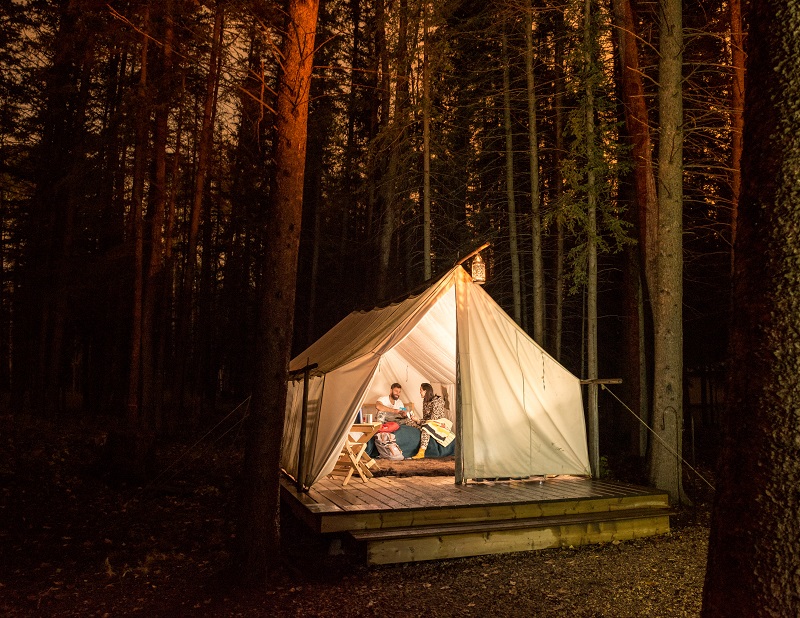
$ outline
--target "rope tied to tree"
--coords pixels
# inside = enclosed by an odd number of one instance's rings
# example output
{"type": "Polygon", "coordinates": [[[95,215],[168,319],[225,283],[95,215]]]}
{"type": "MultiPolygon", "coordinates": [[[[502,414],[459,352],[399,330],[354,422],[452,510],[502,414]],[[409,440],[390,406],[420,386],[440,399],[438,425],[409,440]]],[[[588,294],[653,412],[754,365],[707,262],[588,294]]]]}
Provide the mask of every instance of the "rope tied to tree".
{"type": "Polygon", "coordinates": [[[601,388],[610,394],[644,426],[657,438],[664,447],[666,449],[684,464],[702,480],[713,490],[716,490],[714,486],[698,471],[692,466],[668,444],[658,434],[655,430],[651,427],[613,392],[604,384],[600,384],[601,388]]]}

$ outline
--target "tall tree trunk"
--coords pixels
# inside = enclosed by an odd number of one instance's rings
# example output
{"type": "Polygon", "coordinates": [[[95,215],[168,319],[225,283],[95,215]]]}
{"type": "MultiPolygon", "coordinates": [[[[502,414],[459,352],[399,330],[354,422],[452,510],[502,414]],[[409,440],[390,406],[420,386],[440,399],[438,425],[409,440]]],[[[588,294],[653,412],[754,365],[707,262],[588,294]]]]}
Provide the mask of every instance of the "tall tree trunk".
{"type": "MultiPolygon", "coordinates": [[[[353,27],[352,44],[350,58],[351,67],[350,80],[350,89],[348,98],[347,134],[344,156],[344,189],[342,193],[348,197],[352,195],[356,187],[353,171],[356,152],[355,133],[356,118],[358,113],[357,106],[357,89],[361,82],[359,71],[362,65],[359,61],[359,54],[361,35],[361,0],[350,0],[351,19],[350,23],[353,27]]],[[[339,248],[338,276],[340,281],[346,281],[345,269],[346,258],[349,254],[349,225],[351,205],[350,200],[346,199],[340,206],[342,214],[339,248]]]]}
{"type": "MultiPolygon", "coordinates": [[[[595,51],[594,30],[592,23],[592,0],[585,0],[583,34],[585,77],[585,129],[587,168],[587,306],[587,378],[591,380],[598,378],[597,337],[597,192],[595,173],[597,158],[595,139],[595,127],[594,74],[596,70],[594,55],[595,51]]],[[[592,475],[599,476],[599,430],[598,407],[598,384],[588,384],[589,454],[592,475]]]]}
{"type": "Polygon", "coordinates": [[[142,306],[142,397],[141,408],[149,426],[159,430],[161,423],[161,413],[157,403],[159,399],[154,390],[157,365],[155,339],[157,331],[163,337],[163,324],[156,324],[157,306],[164,296],[164,277],[165,239],[163,231],[167,201],[167,157],[168,125],[171,99],[172,51],[173,37],[172,0],[166,0],[162,8],[163,42],[161,49],[160,83],[159,94],[160,100],[155,110],[153,147],[154,153],[154,175],[152,209],[149,219],[150,249],[147,273],[144,283],[142,306]]]}
{"type": "MultiPolygon", "coordinates": [[[[369,139],[372,144],[379,134],[385,131],[390,119],[390,86],[389,57],[386,39],[386,0],[375,0],[374,56],[367,72],[368,78],[367,89],[376,92],[380,96],[372,96],[370,100],[369,139]]],[[[367,189],[366,236],[370,245],[369,249],[374,253],[378,253],[381,248],[374,243],[376,220],[380,215],[380,189],[381,175],[379,170],[385,167],[384,157],[375,152],[375,149],[371,149],[370,172],[367,181],[368,185],[367,189]]],[[[363,286],[364,302],[371,302],[374,298],[375,290],[367,286],[363,286]]],[[[370,269],[375,279],[380,276],[380,266],[370,269]]]]}
{"type": "Polygon", "coordinates": [[[798,370],[800,363],[800,332],[797,327],[800,310],[800,270],[796,267],[800,259],[800,186],[796,177],[800,164],[800,116],[796,113],[800,92],[800,33],[796,2],[754,0],[749,7],[747,75],[741,195],[736,243],[733,301],[734,305],[721,456],[712,520],[702,613],[708,617],[769,616],[800,616],[800,458],[797,453],[800,440],[798,370]]]}
{"type": "Polygon", "coordinates": [[[280,458],[287,389],[287,374],[290,357],[294,316],[295,286],[301,225],[310,84],[318,8],[318,0],[288,0],[287,30],[282,47],[282,63],[279,77],[274,151],[275,173],[269,208],[267,243],[260,294],[260,313],[257,332],[258,350],[256,379],[248,422],[248,436],[245,454],[241,508],[237,531],[237,561],[247,579],[261,583],[278,563],[280,554],[279,507],[280,458]]]}
{"type": "Polygon", "coordinates": [[[504,26],[502,36],[503,90],[506,173],[506,189],[511,267],[512,279],[513,307],[513,316],[516,323],[522,325],[521,287],[515,200],[512,121],[511,117],[510,72],[507,35],[504,26]]]}
{"type": "Polygon", "coordinates": [[[144,277],[143,238],[143,206],[146,163],[149,141],[148,129],[150,110],[147,90],[148,86],[147,77],[149,39],[147,32],[149,28],[149,5],[145,10],[140,65],[140,76],[137,94],[136,129],[130,217],[129,229],[132,233],[132,238],[134,261],[134,281],[127,407],[127,418],[129,429],[138,434],[140,419],[141,356],[143,281],[144,277]]]}
{"type": "Polygon", "coordinates": [[[431,207],[430,184],[430,77],[429,50],[428,21],[428,0],[423,0],[423,94],[423,218],[423,276],[425,281],[431,279],[432,275],[431,252],[431,207]]]}
{"type": "Polygon", "coordinates": [[[731,270],[734,265],[734,250],[737,232],[737,216],[741,190],[741,161],[743,141],[744,118],[745,80],[745,58],[743,24],[741,10],[741,0],[729,0],[729,9],[731,36],[733,76],[731,103],[731,198],[732,202],[731,217],[731,270]]]}
{"type": "Polygon", "coordinates": [[[398,226],[403,204],[399,183],[401,156],[406,144],[408,106],[410,102],[410,86],[408,76],[408,0],[399,0],[399,20],[397,48],[395,58],[396,89],[395,112],[392,121],[393,125],[390,138],[388,169],[382,185],[384,216],[381,234],[378,286],[380,298],[385,299],[390,295],[390,273],[392,241],[398,226]]]}
{"type": "Polygon", "coordinates": [[[211,48],[206,79],[200,137],[197,153],[197,166],[190,213],[185,266],[182,288],[183,292],[181,297],[182,311],[180,326],[179,345],[183,347],[179,355],[181,395],[186,384],[189,368],[189,355],[192,351],[190,344],[195,338],[191,327],[194,299],[195,274],[197,267],[197,247],[205,193],[207,172],[210,160],[213,135],[215,100],[219,83],[218,66],[218,58],[222,42],[223,28],[224,2],[218,2],[216,6],[211,48]]]}
{"type": "MultiPolygon", "coordinates": [[[[628,389],[633,407],[642,419],[649,423],[648,386],[644,326],[645,291],[642,285],[642,277],[646,287],[652,290],[655,282],[654,268],[656,231],[658,204],[653,165],[650,131],[637,43],[636,22],[630,0],[613,0],[614,25],[617,33],[620,61],[620,78],[627,131],[632,150],[634,183],[636,190],[636,211],[638,215],[635,227],[638,231],[638,257],[632,256],[628,261],[631,266],[625,271],[628,282],[627,289],[633,293],[627,312],[633,319],[628,320],[628,326],[631,330],[626,349],[630,350],[628,389]],[[631,267],[639,268],[641,273],[629,271],[631,267]]],[[[646,427],[639,425],[639,454],[645,455],[648,436],[646,427]]]]}
{"type": "Polygon", "coordinates": [[[626,124],[631,142],[639,217],[639,244],[646,282],[649,289],[654,291],[655,277],[656,242],[658,218],[658,200],[653,167],[652,148],[642,74],[640,69],[636,33],[636,24],[630,0],[613,0],[614,21],[617,34],[622,66],[621,77],[626,124]]]}
{"type": "Polygon", "coordinates": [[[175,305],[176,294],[179,284],[173,249],[176,233],[176,203],[179,187],[177,180],[181,161],[181,150],[184,123],[182,98],[185,91],[185,81],[182,81],[178,103],[178,113],[176,121],[176,130],[174,151],[170,176],[173,180],[167,198],[164,231],[165,242],[164,247],[164,286],[165,294],[161,301],[160,308],[159,323],[164,325],[164,332],[160,342],[160,348],[157,356],[159,365],[156,371],[156,380],[155,392],[159,394],[163,402],[166,394],[164,384],[168,379],[171,384],[171,404],[162,413],[162,420],[170,434],[177,424],[179,416],[175,390],[176,376],[175,372],[177,365],[174,354],[175,349],[174,334],[168,323],[168,317],[175,305]],[[171,368],[168,376],[166,367],[171,368]],[[167,347],[169,342],[173,343],[171,347],[167,347]]]}
{"type": "MultiPolygon", "coordinates": [[[[391,122],[398,123],[401,106],[401,78],[399,74],[400,64],[396,63],[397,86],[394,119],[391,115],[391,77],[389,52],[386,40],[386,25],[387,19],[383,0],[379,0],[380,18],[378,26],[378,32],[381,72],[381,117],[380,122],[381,132],[388,141],[389,154],[385,172],[380,178],[380,187],[379,194],[383,212],[378,250],[378,270],[377,285],[379,298],[384,299],[389,296],[389,276],[392,241],[396,226],[396,196],[395,185],[397,177],[399,161],[399,136],[393,135],[387,136],[391,122]]],[[[399,128],[395,126],[395,131],[399,128]]]]}
{"type": "MultiPolygon", "coordinates": [[[[555,38],[554,55],[555,69],[554,92],[554,127],[555,137],[554,168],[555,202],[559,208],[562,200],[564,179],[561,167],[564,150],[564,96],[565,86],[563,65],[564,61],[564,49],[562,39],[565,30],[563,9],[556,11],[555,24],[555,38]]],[[[555,291],[555,305],[553,325],[553,340],[551,351],[556,359],[560,361],[562,345],[565,278],[564,267],[564,223],[563,218],[559,216],[556,221],[555,291]]]]}
{"type": "Polygon", "coordinates": [[[90,88],[90,73],[94,58],[93,41],[78,40],[85,29],[81,6],[74,2],[60,4],[53,9],[58,25],[51,43],[52,63],[44,73],[42,124],[41,134],[32,159],[35,185],[30,216],[19,221],[27,236],[22,245],[23,259],[20,270],[24,275],[24,282],[18,289],[14,330],[14,378],[13,407],[21,412],[30,404],[35,413],[56,414],[62,401],[64,332],[70,310],[67,283],[74,242],[75,217],[84,165],[85,114],[90,88]]]}
{"type": "Polygon", "coordinates": [[[652,297],[655,343],[654,356],[653,428],[660,440],[651,440],[649,467],[649,477],[651,484],[668,492],[672,501],[684,501],[681,470],[683,407],[682,271],[682,184],[683,162],[682,50],[683,46],[681,0],[663,0],[660,13],[659,110],[658,218],[656,284],[652,297]],[[675,452],[666,449],[661,440],[675,452]]]}
{"type": "Polygon", "coordinates": [[[533,339],[542,346],[545,342],[545,293],[541,220],[541,203],[539,181],[539,158],[535,82],[533,59],[533,25],[531,0],[526,0],[525,11],[525,52],[527,87],[529,154],[531,211],[533,312],[533,339]]]}

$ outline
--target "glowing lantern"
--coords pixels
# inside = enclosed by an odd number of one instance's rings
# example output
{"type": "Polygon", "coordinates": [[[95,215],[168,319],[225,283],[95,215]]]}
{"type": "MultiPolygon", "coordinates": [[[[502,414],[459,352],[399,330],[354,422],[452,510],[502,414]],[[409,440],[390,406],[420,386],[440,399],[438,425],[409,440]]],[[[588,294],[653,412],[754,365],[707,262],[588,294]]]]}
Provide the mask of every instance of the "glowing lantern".
{"type": "Polygon", "coordinates": [[[473,282],[482,285],[486,282],[486,267],[479,253],[478,253],[472,261],[471,272],[473,282]]]}

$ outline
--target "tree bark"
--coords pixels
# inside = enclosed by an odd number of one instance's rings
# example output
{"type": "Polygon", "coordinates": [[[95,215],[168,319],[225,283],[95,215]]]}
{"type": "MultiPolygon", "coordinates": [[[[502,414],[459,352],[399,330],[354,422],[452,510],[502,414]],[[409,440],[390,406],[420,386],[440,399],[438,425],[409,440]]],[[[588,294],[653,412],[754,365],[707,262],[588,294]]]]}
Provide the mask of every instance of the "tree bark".
{"type": "MultiPolygon", "coordinates": [[[[596,70],[594,58],[595,51],[594,30],[592,24],[592,0],[585,0],[584,13],[583,37],[585,72],[585,128],[587,171],[587,300],[587,378],[591,380],[598,378],[597,303],[597,207],[598,195],[595,174],[597,160],[595,128],[594,75],[596,70]]],[[[594,383],[588,385],[589,456],[592,473],[595,477],[599,477],[600,465],[599,444],[598,385],[594,383]]]]}
{"type": "MultiPolygon", "coordinates": [[[[147,79],[149,36],[145,34],[142,38],[140,65],[140,76],[137,93],[136,130],[130,218],[129,228],[132,232],[134,280],[131,333],[131,340],[127,408],[127,419],[129,430],[138,432],[140,420],[141,356],[143,281],[143,205],[146,163],[149,141],[148,128],[150,107],[147,98],[147,79]]],[[[149,6],[145,7],[144,29],[147,34],[149,24],[149,6]]]]}
{"type": "Polygon", "coordinates": [[[163,43],[161,50],[159,101],[155,110],[153,146],[154,156],[154,174],[152,208],[149,218],[150,253],[144,285],[142,305],[142,389],[142,412],[148,424],[155,429],[161,428],[161,412],[158,403],[160,393],[155,392],[156,373],[155,368],[158,363],[156,356],[156,333],[164,334],[163,324],[156,324],[157,304],[164,299],[164,283],[165,239],[163,231],[167,201],[167,151],[169,111],[172,98],[172,47],[173,41],[172,0],[166,0],[161,8],[161,21],[163,28],[163,43]]]}
{"type": "MultiPolygon", "coordinates": [[[[644,316],[646,289],[652,290],[655,283],[654,264],[658,204],[653,165],[650,130],[637,42],[637,27],[631,0],[613,0],[613,14],[619,49],[620,65],[620,78],[626,127],[632,152],[636,210],[632,219],[638,232],[639,246],[625,251],[631,256],[627,261],[626,272],[626,288],[631,294],[627,308],[627,345],[629,364],[627,391],[633,408],[642,419],[649,424],[649,415],[646,352],[646,339],[644,335],[644,316]],[[639,251],[638,256],[632,255],[632,251],[639,251]]],[[[648,435],[646,427],[637,423],[637,452],[642,456],[646,455],[648,435]]]]}
{"type": "Polygon", "coordinates": [[[545,292],[542,247],[541,205],[539,181],[539,157],[535,83],[533,60],[533,38],[532,33],[533,25],[531,0],[526,0],[525,11],[525,51],[528,115],[529,161],[531,212],[532,257],[532,280],[533,297],[532,301],[533,331],[533,339],[542,346],[545,342],[545,292]]]}
{"type": "Polygon", "coordinates": [[[745,58],[743,24],[741,10],[741,0],[729,0],[729,9],[731,37],[733,77],[731,100],[731,246],[731,267],[733,271],[735,259],[734,250],[737,232],[737,219],[741,188],[741,161],[743,142],[744,117],[745,77],[745,58]]]}
{"type": "MultiPolygon", "coordinates": [[[[555,71],[554,90],[554,122],[555,142],[554,165],[555,201],[559,208],[562,199],[564,180],[561,168],[564,150],[564,94],[565,90],[564,67],[564,49],[562,38],[565,30],[563,8],[556,12],[555,34],[556,40],[554,48],[555,71]]],[[[553,327],[554,335],[551,350],[556,359],[560,362],[562,345],[565,278],[564,269],[564,223],[562,217],[557,217],[556,226],[555,308],[554,323],[553,327]]]]}
{"type": "Polygon", "coordinates": [[[513,304],[513,316],[516,323],[522,325],[522,318],[521,289],[517,231],[514,180],[513,140],[511,115],[510,76],[507,35],[504,27],[502,39],[503,87],[506,176],[506,189],[512,282],[513,304]]]}
{"type": "MultiPolygon", "coordinates": [[[[384,49],[382,60],[382,128],[387,141],[389,154],[387,170],[381,181],[381,197],[383,212],[379,249],[378,294],[380,299],[387,299],[390,295],[390,278],[392,241],[398,226],[399,212],[401,206],[398,202],[398,180],[400,161],[400,150],[403,142],[405,129],[405,116],[408,103],[408,84],[406,70],[407,46],[407,0],[401,0],[399,4],[399,18],[398,38],[394,64],[396,79],[394,114],[390,119],[391,84],[388,49],[384,49]]],[[[381,26],[385,28],[385,14],[381,26]]]]}
{"type": "Polygon", "coordinates": [[[251,403],[243,475],[243,490],[236,539],[238,564],[247,580],[261,583],[278,563],[280,552],[279,510],[280,502],[280,459],[294,316],[295,284],[301,225],[310,84],[318,8],[318,0],[288,0],[287,30],[282,46],[282,65],[279,78],[274,150],[275,172],[269,207],[266,253],[260,295],[260,313],[257,331],[258,350],[256,380],[251,403]]]}
{"type": "Polygon", "coordinates": [[[800,117],[797,113],[797,102],[800,98],[800,31],[797,27],[798,2],[754,0],[749,7],[747,72],[742,169],[742,186],[736,243],[733,300],[734,307],[727,380],[727,412],[723,418],[723,441],[712,521],[702,614],[708,617],[769,616],[800,616],[800,456],[800,425],[797,414],[800,409],[800,332],[796,326],[800,315],[800,271],[797,266],[800,261],[800,185],[796,176],[800,165],[800,117]]]}
{"type": "Polygon", "coordinates": [[[626,124],[631,143],[639,218],[639,246],[647,285],[650,290],[654,290],[655,280],[656,241],[658,218],[658,200],[653,166],[652,147],[642,74],[640,69],[636,33],[636,24],[630,0],[613,0],[613,9],[622,67],[621,74],[622,90],[626,124]]]}
{"type": "Polygon", "coordinates": [[[211,154],[216,94],[219,83],[218,66],[218,58],[222,42],[224,9],[222,1],[216,5],[211,48],[206,79],[203,107],[203,112],[199,143],[197,151],[197,166],[192,197],[182,290],[179,344],[181,349],[178,360],[180,368],[180,388],[182,397],[188,375],[189,357],[192,351],[191,341],[195,339],[191,326],[191,321],[194,298],[195,276],[197,268],[197,250],[206,184],[206,178],[211,154]]]}
{"type": "Polygon", "coordinates": [[[682,310],[682,223],[683,125],[682,82],[682,0],[664,0],[661,5],[660,26],[659,99],[658,214],[656,284],[652,296],[655,344],[654,349],[653,429],[659,438],[651,441],[649,464],[649,479],[652,485],[668,492],[673,502],[686,502],[682,482],[683,364],[682,310]]]}
{"type": "Polygon", "coordinates": [[[423,276],[425,281],[431,279],[432,275],[431,252],[431,207],[430,184],[430,75],[429,52],[428,21],[428,2],[424,0],[423,13],[423,102],[423,276]]]}
{"type": "MultiPolygon", "coordinates": [[[[355,128],[358,111],[357,106],[357,87],[363,82],[359,74],[362,64],[359,60],[359,55],[361,36],[361,0],[349,0],[351,14],[352,36],[352,44],[350,56],[351,69],[349,84],[347,123],[347,133],[344,157],[344,189],[343,194],[349,198],[355,191],[356,185],[353,173],[354,163],[356,155],[355,128]]],[[[350,211],[352,206],[349,199],[345,199],[341,206],[341,226],[339,248],[338,276],[341,282],[346,280],[345,269],[350,253],[349,247],[350,237],[350,211]]]]}

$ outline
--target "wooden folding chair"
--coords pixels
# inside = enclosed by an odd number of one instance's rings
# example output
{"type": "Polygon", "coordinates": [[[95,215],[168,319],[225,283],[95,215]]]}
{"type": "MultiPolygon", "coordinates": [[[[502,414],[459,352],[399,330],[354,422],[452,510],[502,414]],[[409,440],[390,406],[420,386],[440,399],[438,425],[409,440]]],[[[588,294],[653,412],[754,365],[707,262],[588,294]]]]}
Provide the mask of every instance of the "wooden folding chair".
{"type": "Polygon", "coordinates": [[[331,475],[344,474],[343,486],[347,485],[355,471],[364,482],[373,477],[371,467],[377,469],[377,462],[366,453],[367,443],[377,433],[382,423],[355,423],[349,431],[344,446],[331,475]],[[355,439],[352,434],[358,434],[355,439]]]}

